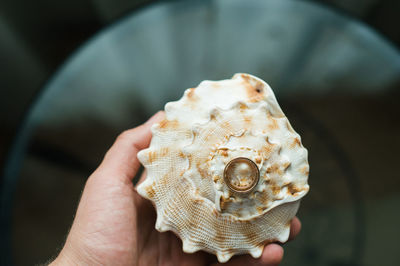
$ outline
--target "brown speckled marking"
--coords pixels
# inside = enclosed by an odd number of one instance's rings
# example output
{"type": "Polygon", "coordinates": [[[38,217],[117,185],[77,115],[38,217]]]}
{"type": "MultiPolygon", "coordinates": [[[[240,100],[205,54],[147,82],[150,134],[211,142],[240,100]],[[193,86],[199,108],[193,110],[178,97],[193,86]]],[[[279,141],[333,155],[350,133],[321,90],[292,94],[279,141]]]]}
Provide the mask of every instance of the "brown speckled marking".
{"type": "Polygon", "coordinates": [[[269,173],[275,173],[281,175],[283,174],[281,168],[280,170],[280,165],[277,163],[276,163],[272,165],[266,169],[266,172],[269,173]]]}
{"type": "Polygon", "coordinates": [[[220,198],[220,207],[222,212],[225,208],[226,209],[227,204],[230,202],[232,202],[232,200],[229,196],[229,198],[224,198],[226,197],[222,196],[220,198]]]}
{"type": "Polygon", "coordinates": [[[297,195],[298,193],[302,191],[302,189],[297,187],[292,183],[291,183],[286,187],[288,188],[287,193],[293,195],[297,195]]]}
{"type": "Polygon", "coordinates": [[[290,220],[286,223],[286,227],[290,227],[289,228],[291,227],[291,223],[293,219],[290,220]]]}
{"type": "Polygon", "coordinates": [[[242,74],[240,75],[242,79],[246,81],[248,83],[250,83],[250,77],[248,75],[242,74]]]}
{"type": "Polygon", "coordinates": [[[264,91],[264,84],[260,83],[262,82],[257,81],[257,83],[255,85],[255,89],[257,93],[262,94],[264,91]]]}
{"type": "Polygon", "coordinates": [[[258,164],[260,164],[262,160],[261,157],[260,158],[259,156],[255,158],[255,162],[258,164]]]}
{"type": "Polygon", "coordinates": [[[282,166],[284,170],[284,171],[288,169],[291,164],[291,162],[286,162],[282,164],[282,166]]]}
{"type": "Polygon", "coordinates": [[[301,142],[299,138],[297,137],[296,136],[293,140],[293,141],[290,146],[291,148],[295,148],[296,146],[300,147],[301,146],[301,142]]]}
{"type": "Polygon", "coordinates": [[[246,92],[248,99],[248,101],[253,103],[254,102],[258,102],[264,99],[262,93],[258,92],[252,85],[248,83],[244,83],[244,84],[246,88],[246,92]]]}
{"type": "Polygon", "coordinates": [[[190,88],[188,91],[187,96],[189,100],[193,100],[193,99],[195,95],[195,88],[190,88]]]}
{"type": "Polygon", "coordinates": [[[193,162],[191,161],[193,161],[192,156],[191,154],[187,154],[186,156],[188,159],[189,164],[188,169],[188,170],[192,168],[192,166],[193,162]]]}
{"type": "Polygon", "coordinates": [[[250,124],[252,120],[252,118],[248,116],[245,116],[244,118],[244,122],[248,124],[250,124]]]}
{"type": "Polygon", "coordinates": [[[224,121],[223,123],[219,125],[220,127],[226,129],[224,130],[230,131],[232,130],[231,123],[230,125],[229,121],[224,121]]]}
{"type": "Polygon", "coordinates": [[[165,186],[169,185],[168,184],[168,180],[170,179],[169,176],[170,174],[168,173],[166,174],[158,181],[160,185],[165,186]]]}
{"type": "Polygon", "coordinates": [[[247,238],[248,243],[253,243],[255,239],[256,240],[258,236],[257,232],[256,232],[254,227],[249,227],[249,230],[245,232],[245,234],[247,238]]]}
{"type": "MultiPolygon", "coordinates": [[[[180,223],[181,227],[181,229],[187,230],[192,229],[193,231],[193,229],[198,227],[198,223],[192,219],[181,219],[182,223],[180,223]]],[[[193,204],[197,204],[196,200],[194,199],[190,202],[193,204]]],[[[168,209],[171,210],[173,209],[171,205],[170,206],[168,202],[168,209]]],[[[169,215],[171,215],[170,213],[169,215]]]]}
{"type": "Polygon", "coordinates": [[[247,95],[249,102],[258,102],[264,99],[264,85],[263,83],[259,81],[254,79],[250,79],[250,77],[245,75],[241,75],[241,76],[243,79],[243,85],[245,86],[247,95]]]}
{"type": "Polygon", "coordinates": [[[270,145],[265,145],[262,147],[262,151],[264,155],[264,157],[268,158],[269,156],[272,152],[274,150],[275,144],[273,144],[267,143],[270,145]]]}
{"type": "Polygon", "coordinates": [[[159,124],[159,128],[162,129],[177,129],[179,125],[179,122],[176,120],[169,120],[166,119],[162,120],[159,124]]]}
{"type": "Polygon", "coordinates": [[[221,149],[221,152],[220,152],[222,156],[227,157],[228,156],[228,152],[227,149],[221,149]]]}
{"type": "Polygon", "coordinates": [[[233,223],[237,221],[231,216],[229,216],[224,218],[229,221],[231,223],[233,223]]]}
{"type": "Polygon", "coordinates": [[[204,169],[200,166],[202,165],[200,161],[197,161],[196,164],[197,169],[200,174],[202,178],[209,178],[209,174],[207,170],[204,169]]]}
{"type": "Polygon", "coordinates": [[[273,182],[270,182],[270,183],[269,187],[274,195],[275,195],[279,194],[281,190],[280,186],[279,186],[273,182]]]}
{"type": "Polygon", "coordinates": [[[158,156],[156,151],[150,151],[148,154],[148,162],[151,164],[156,160],[158,156]]]}
{"type": "Polygon", "coordinates": [[[268,129],[272,131],[275,130],[277,130],[279,127],[278,123],[276,119],[271,117],[269,121],[271,122],[268,125],[268,129]]]}
{"type": "Polygon", "coordinates": [[[246,82],[251,84],[252,80],[255,84],[255,88],[257,93],[262,93],[264,88],[264,84],[260,81],[252,78],[247,75],[243,75],[243,73],[241,76],[246,82]]]}
{"type": "Polygon", "coordinates": [[[220,199],[220,207],[221,211],[224,211],[226,207],[226,204],[227,202],[223,196],[221,196],[220,199]]]}
{"type": "Polygon", "coordinates": [[[243,210],[243,208],[239,208],[231,214],[233,214],[233,215],[237,217],[241,217],[241,213],[243,210]]]}
{"type": "Polygon", "coordinates": [[[222,228],[221,228],[217,226],[218,227],[215,227],[216,232],[215,239],[218,243],[222,243],[221,244],[225,242],[226,238],[226,235],[224,235],[222,228]]]}
{"type": "Polygon", "coordinates": [[[220,176],[216,175],[217,176],[213,176],[213,182],[216,183],[222,178],[220,176]]]}
{"type": "Polygon", "coordinates": [[[300,168],[300,172],[303,174],[308,176],[309,174],[309,166],[305,165],[307,166],[302,166],[304,167],[300,168]]]}
{"type": "Polygon", "coordinates": [[[239,108],[240,112],[242,112],[247,109],[248,109],[248,106],[247,105],[243,103],[239,103],[239,108]]]}
{"type": "Polygon", "coordinates": [[[258,213],[258,214],[262,214],[264,210],[262,207],[258,206],[257,205],[256,209],[258,213]]]}
{"type": "Polygon", "coordinates": [[[267,172],[266,170],[263,176],[263,179],[267,182],[268,182],[272,179],[271,178],[267,172]]]}
{"type": "Polygon", "coordinates": [[[213,208],[213,212],[214,216],[218,217],[220,214],[217,210],[218,209],[213,208]]]}
{"type": "Polygon", "coordinates": [[[204,141],[208,141],[210,138],[214,136],[214,133],[208,133],[203,137],[204,141]]]}
{"type": "Polygon", "coordinates": [[[187,228],[191,228],[193,231],[193,229],[198,227],[198,223],[190,219],[188,219],[187,222],[187,228]]]}
{"type": "Polygon", "coordinates": [[[229,249],[224,250],[226,255],[229,256],[236,255],[234,254],[238,251],[232,248],[227,248],[229,249]]]}
{"type": "Polygon", "coordinates": [[[210,116],[210,120],[215,120],[213,121],[217,120],[217,117],[215,113],[211,113],[210,116]]]}
{"type": "Polygon", "coordinates": [[[268,194],[264,191],[260,193],[257,193],[257,199],[263,206],[267,206],[269,203],[269,199],[268,194]]]}
{"type": "Polygon", "coordinates": [[[147,194],[149,198],[153,198],[155,195],[154,184],[156,183],[152,182],[154,183],[146,187],[145,188],[146,194],[147,194]]]}
{"type": "Polygon", "coordinates": [[[204,203],[204,199],[203,199],[199,197],[197,199],[197,196],[194,200],[195,205],[196,204],[200,204],[204,203]]]}
{"type": "Polygon", "coordinates": [[[178,153],[179,157],[184,158],[186,157],[184,153],[181,151],[179,151],[179,155],[178,153]]]}
{"type": "Polygon", "coordinates": [[[166,156],[169,152],[169,148],[168,147],[164,147],[160,149],[160,154],[158,155],[162,156],[166,156]]]}

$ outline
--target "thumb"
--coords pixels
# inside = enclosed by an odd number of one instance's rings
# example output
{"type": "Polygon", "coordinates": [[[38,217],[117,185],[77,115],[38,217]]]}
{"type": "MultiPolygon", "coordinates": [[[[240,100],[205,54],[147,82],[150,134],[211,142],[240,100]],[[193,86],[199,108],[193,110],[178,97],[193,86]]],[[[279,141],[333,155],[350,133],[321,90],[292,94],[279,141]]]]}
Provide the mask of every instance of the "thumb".
{"type": "Polygon", "coordinates": [[[137,158],[137,153],[141,150],[145,148],[150,144],[151,136],[151,131],[150,129],[153,124],[161,121],[165,115],[163,111],[159,111],[154,115],[145,123],[138,127],[131,129],[125,131],[118,136],[115,142],[106,154],[100,166],[96,171],[100,171],[108,175],[116,178],[120,178],[124,181],[131,181],[140,167],[140,164],[137,158]]]}

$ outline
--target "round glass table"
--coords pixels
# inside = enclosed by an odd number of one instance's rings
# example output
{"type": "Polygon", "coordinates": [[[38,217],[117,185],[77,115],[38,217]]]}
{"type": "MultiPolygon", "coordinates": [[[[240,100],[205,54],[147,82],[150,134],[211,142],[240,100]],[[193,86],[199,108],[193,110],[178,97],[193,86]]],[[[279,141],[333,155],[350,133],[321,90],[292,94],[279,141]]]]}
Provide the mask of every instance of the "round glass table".
{"type": "Polygon", "coordinates": [[[273,88],[282,107],[295,128],[302,136],[304,146],[309,149],[311,172],[309,181],[312,188],[303,201],[299,213],[304,228],[296,241],[286,244],[283,265],[349,265],[362,264],[368,259],[369,243],[366,239],[367,208],[363,191],[363,181],[369,177],[357,160],[364,151],[354,144],[369,136],[352,134],[365,119],[357,111],[368,99],[390,95],[400,78],[400,54],[392,45],[362,23],[312,3],[300,1],[209,0],[205,1],[171,1],[153,4],[132,13],[101,31],[74,53],[50,79],[26,115],[10,154],[2,181],[1,202],[1,243],[2,263],[22,265],[43,262],[53,256],[62,244],[69,227],[83,186],[87,177],[97,166],[119,132],[140,124],[169,101],[178,99],[186,88],[197,86],[203,79],[216,80],[229,78],[238,72],[250,73],[264,79],[273,88]]]}

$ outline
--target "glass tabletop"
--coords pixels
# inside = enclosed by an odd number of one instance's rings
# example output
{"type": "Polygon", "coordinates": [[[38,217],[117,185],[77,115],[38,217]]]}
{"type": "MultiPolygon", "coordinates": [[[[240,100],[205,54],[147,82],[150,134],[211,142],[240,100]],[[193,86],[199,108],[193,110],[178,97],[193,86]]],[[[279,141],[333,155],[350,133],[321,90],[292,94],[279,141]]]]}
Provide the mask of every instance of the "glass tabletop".
{"type": "MultiPolygon", "coordinates": [[[[239,72],[249,73],[264,79],[273,88],[284,111],[302,137],[305,147],[309,149],[311,172],[309,181],[311,190],[302,203],[299,214],[303,224],[302,236],[285,246],[285,257],[283,265],[340,265],[361,264],[372,259],[368,252],[375,247],[366,238],[369,209],[382,194],[364,193],[372,174],[366,165],[370,161],[361,159],[366,150],[359,144],[370,139],[367,130],[375,130],[370,122],[381,123],[377,135],[387,131],[394,137],[399,127],[391,128],[397,109],[392,101],[393,88],[400,83],[400,54],[392,45],[365,25],[353,19],[312,3],[300,1],[210,0],[205,1],[170,1],[151,5],[132,13],[100,32],[74,53],[48,82],[31,108],[22,125],[10,155],[3,180],[1,229],[6,237],[1,239],[4,261],[25,264],[43,262],[50,258],[62,243],[70,225],[82,187],[87,177],[96,167],[119,132],[138,125],[170,101],[179,99],[186,88],[197,86],[203,79],[216,80],[229,78],[239,72]],[[379,114],[388,114],[382,121],[379,114]]],[[[378,154],[379,147],[371,145],[372,157],[378,154]]],[[[385,184],[397,184],[390,178],[385,184]]],[[[388,167],[389,178],[395,173],[388,167]]],[[[394,197],[396,201],[399,193],[393,192],[394,197]]]]}

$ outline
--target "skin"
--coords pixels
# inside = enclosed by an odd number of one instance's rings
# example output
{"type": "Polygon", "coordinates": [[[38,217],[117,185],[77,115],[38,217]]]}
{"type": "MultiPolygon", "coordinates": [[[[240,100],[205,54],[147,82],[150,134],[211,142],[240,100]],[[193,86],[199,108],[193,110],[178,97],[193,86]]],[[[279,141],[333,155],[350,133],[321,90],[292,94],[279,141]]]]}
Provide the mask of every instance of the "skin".
{"type": "MultiPolygon", "coordinates": [[[[138,195],[131,181],[141,166],[136,155],[141,150],[148,147],[151,139],[150,126],[164,118],[164,112],[158,112],[151,119],[141,126],[123,132],[108,151],[100,165],[88,179],[79,204],[74,221],[63,248],[51,265],[170,265],[223,265],[227,266],[242,265],[278,265],[283,257],[283,248],[275,243],[266,245],[260,258],[255,259],[248,255],[234,256],[226,264],[219,264],[214,255],[203,252],[189,254],[182,252],[182,243],[173,233],[169,232],[160,233],[154,229],[156,214],[151,202],[138,195]]],[[[291,223],[291,230],[289,239],[293,239],[301,230],[301,222],[295,217],[291,223]]],[[[140,179],[139,184],[146,178],[145,172],[140,179]]]]}

